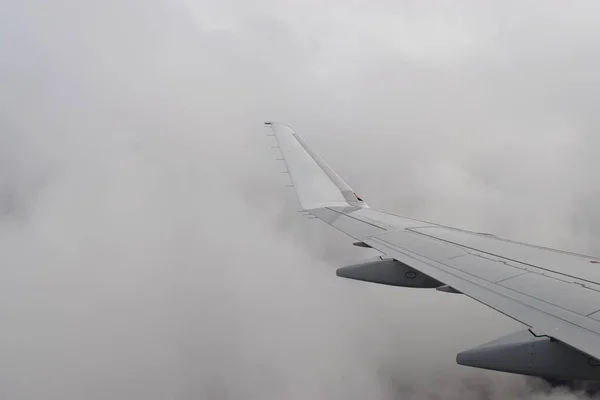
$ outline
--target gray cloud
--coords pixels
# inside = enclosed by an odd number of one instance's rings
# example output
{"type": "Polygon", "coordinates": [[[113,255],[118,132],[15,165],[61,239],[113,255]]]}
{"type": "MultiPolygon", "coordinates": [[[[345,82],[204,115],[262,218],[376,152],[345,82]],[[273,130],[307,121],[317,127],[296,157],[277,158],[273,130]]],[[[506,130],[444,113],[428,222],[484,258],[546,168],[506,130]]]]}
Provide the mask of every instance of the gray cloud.
{"type": "Polygon", "coordinates": [[[463,297],[374,286],[335,279],[335,267],[374,255],[354,248],[341,235],[299,215],[261,124],[266,119],[287,121],[374,206],[427,219],[552,246],[598,253],[597,126],[598,9],[593,2],[528,4],[519,2],[459,3],[386,2],[366,3],[263,1],[256,5],[237,1],[209,2],[117,1],[91,2],[29,0],[4,3],[0,26],[0,246],[2,257],[0,355],[0,390],[4,398],[144,398],[329,398],[432,399],[573,398],[520,378],[454,366],[455,353],[519,328],[517,324],[463,297]]]}

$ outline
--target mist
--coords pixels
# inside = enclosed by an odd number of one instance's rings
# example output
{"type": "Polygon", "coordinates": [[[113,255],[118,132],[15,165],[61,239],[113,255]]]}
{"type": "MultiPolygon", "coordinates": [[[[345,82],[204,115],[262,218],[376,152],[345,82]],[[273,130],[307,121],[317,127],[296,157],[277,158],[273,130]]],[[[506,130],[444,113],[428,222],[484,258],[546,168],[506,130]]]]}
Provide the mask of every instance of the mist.
{"type": "Polygon", "coordinates": [[[455,366],[456,353],[522,328],[519,324],[469,299],[437,292],[392,288],[337,279],[334,269],[378,254],[351,246],[351,240],[320,222],[303,217],[264,127],[264,120],[288,122],[373,208],[563,249],[600,255],[599,134],[600,8],[596,2],[390,2],[196,1],[136,0],[78,1],[4,0],[0,17],[0,257],[0,396],[5,399],[425,399],[579,398],[581,394],[552,391],[536,380],[455,366]]]}

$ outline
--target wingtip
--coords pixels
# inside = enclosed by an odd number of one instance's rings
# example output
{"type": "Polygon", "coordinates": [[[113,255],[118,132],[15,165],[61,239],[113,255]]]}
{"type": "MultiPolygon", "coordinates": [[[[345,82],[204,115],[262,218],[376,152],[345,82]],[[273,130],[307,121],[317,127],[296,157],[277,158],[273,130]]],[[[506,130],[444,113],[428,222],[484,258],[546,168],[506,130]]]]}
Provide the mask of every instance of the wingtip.
{"type": "Polygon", "coordinates": [[[287,124],[279,122],[268,121],[264,124],[272,129],[285,162],[291,177],[302,208],[306,210],[327,207],[359,207],[368,208],[367,204],[350,188],[346,182],[309,148],[302,138],[287,124]]]}
{"type": "Polygon", "coordinates": [[[279,126],[283,126],[289,128],[292,132],[293,135],[296,136],[296,134],[293,130],[289,124],[283,122],[271,121],[265,121],[264,124],[266,126],[275,128],[275,127],[279,126]]]}

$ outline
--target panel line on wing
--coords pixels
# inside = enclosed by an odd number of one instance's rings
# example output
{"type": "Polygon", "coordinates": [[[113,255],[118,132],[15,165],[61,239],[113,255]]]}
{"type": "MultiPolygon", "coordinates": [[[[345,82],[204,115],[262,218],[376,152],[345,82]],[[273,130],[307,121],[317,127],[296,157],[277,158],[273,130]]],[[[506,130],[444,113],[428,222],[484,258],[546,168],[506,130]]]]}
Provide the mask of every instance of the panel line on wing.
{"type": "Polygon", "coordinates": [[[395,245],[386,243],[376,237],[364,240],[370,245],[387,255],[395,258],[401,255],[398,261],[403,262],[418,270],[455,288],[469,297],[507,316],[548,335],[569,344],[594,357],[600,358],[600,322],[586,317],[555,305],[549,304],[509,289],[486,281],[480,282],[481,278],[471,277],[457,270],[453,272],[446,270],[447,266],[416,254],[408,253],[395,245]],[[571,336],[577,333],[577,331],[564,332],[556,325],[551,323],[552,320],[557,320],[569,325],[562,328],[570,326],[589,332],[594,335],[594,340],[596,344],[592,345],[577,334],[576,338],[571,336]],[[490,301],[490,295],[500,297],[514,304],[546,315],[548,319],[541,319],[532,314],[525,311],[521,312],[513,307],[503,306],[496,300],[490,301]],[[526,297],[531,301],[520,300],[519,297],[526,297]],[[393,252],[382,250],[381,247],[387,248],[393,252]],[[418,265],[413,262],[410,260],[416,261],[418,265]]]}
{"type": "Polygon", "coordinates": [[[482,249],[459,243],[420,231],[413,230],[412,228],[406,229],[417,234],[421,235],[445,242],[460,246],[466,249],[469,249],[478,252],[487,254],[496,257],[508,260],[517,263],[542,270],[552,273],[568,277],[574,279],[587,282],[593,284],[600,284],[600,282],[595,282],[595,281],[572,275],[567,273],[546,268],[542,266],[529,263],[505,256],[500,255],[500,254],[488,251],[482,249]]]}

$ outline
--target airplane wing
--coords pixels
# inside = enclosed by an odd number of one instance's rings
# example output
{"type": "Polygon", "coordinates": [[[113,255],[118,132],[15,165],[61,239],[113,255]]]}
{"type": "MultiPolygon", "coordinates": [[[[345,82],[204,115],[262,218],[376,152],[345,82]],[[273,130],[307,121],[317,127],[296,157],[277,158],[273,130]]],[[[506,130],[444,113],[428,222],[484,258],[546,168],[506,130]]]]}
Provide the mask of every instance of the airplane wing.
{"type": "Polygon", "coordinates": [[[461,353],[457,357],[457,362],[462,365],[554,379],[600,379],[600,271],[600,258],[592,257],[508,240],[491,235],[467,231],[372,209],[286,124],[265,122],[273,131],[302,208],[311,214],[356,240],[355,245],[375,249],[383,254],[380,260],[339,268],[336,274],[342,277],[389,285],[418,288],[436,288],[441,291],[463,294],[498,311],[526,325],[527,329],[461,353]]]}

